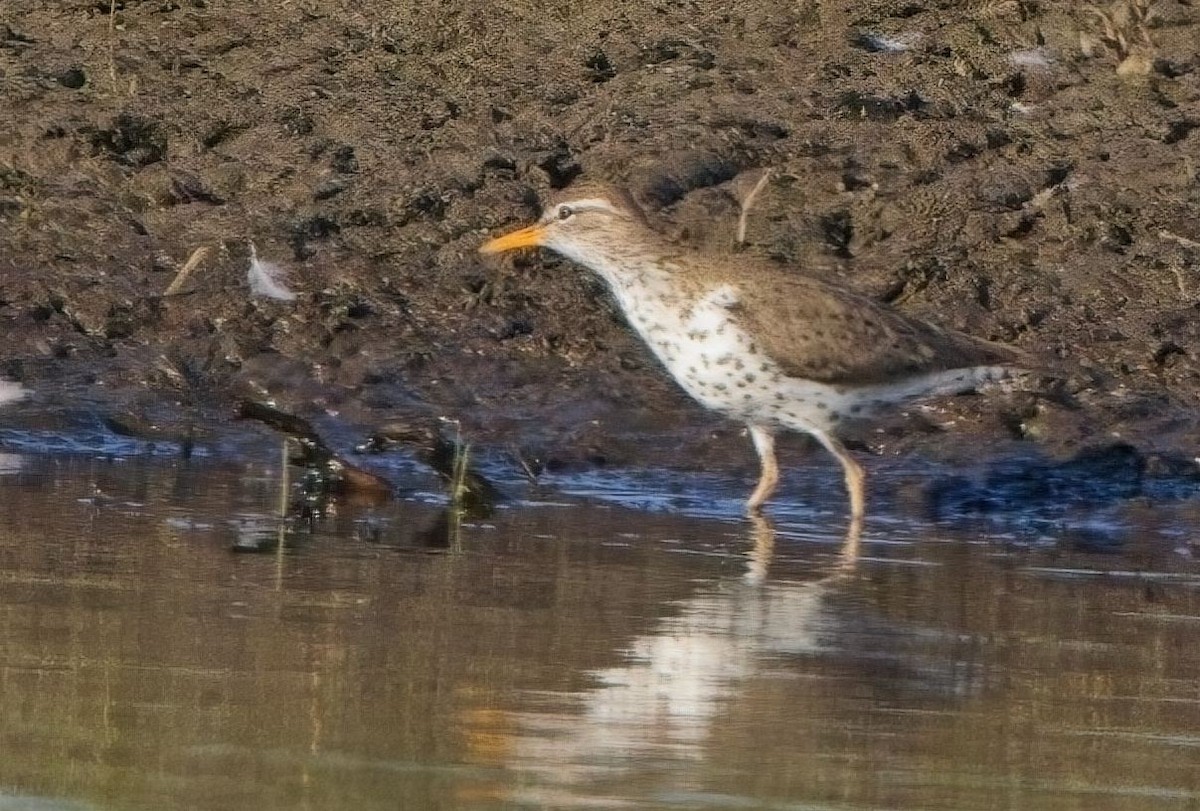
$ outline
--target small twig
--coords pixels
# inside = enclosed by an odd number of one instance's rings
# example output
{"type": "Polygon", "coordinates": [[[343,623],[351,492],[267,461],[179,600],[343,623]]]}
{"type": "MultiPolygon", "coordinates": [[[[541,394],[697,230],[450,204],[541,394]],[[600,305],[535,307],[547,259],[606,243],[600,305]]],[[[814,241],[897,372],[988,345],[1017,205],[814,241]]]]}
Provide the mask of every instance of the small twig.
{"type": "Polygon", "coordinates": [[[513,457],[530,483],[536,484],[538,480],[538,474],[535,470],[533,465],[527,460],[519,447],[513,446],[510,450],[513,457]]]}
{"type": "MultiPolygon", "coordinates": [[[[1158,238],[1175,242],[1186,249],[1195,250],[1200,250],[1200,242],[1175,234],[1164,229],[1158,232],[1158,238]]],[[[1182,271],[1177,262],[1172,262],[1170,269],[1175,279],[1181,298],[1186,299],[1190,298],[1190,293],[1182,271]]]]}
{"type": "Polygon", "coordinates": [[[1109,13],[1095,6],[1089,5],[1084,8],[1099,19],[1104,29],[1099,34],[1102,44],[1113,49],[1119,60],[1124,59],[1128,54],[1128,45],[1123,34],[1118,28],[1109,13]]]}
{"type": "Polygon", "coordinates": [[[165,291],[163,296],[169,296],[177,294],[195,268],[200,265],[210,252],[209,246],[201,246],[196,248],[165,291]]]}
{"type": "Polygon", "coordinates": [[[1125,0],[1124,4],[1104,10],[1094,5],[1088,5],[1083,8],[1098,19],[1103,29],[1098,35],[1099,42],[1115,52],[1119,63],[1123,64],[1133,56],[1135,43],[1139,43],[1149,49],[1153,49],[1154,45],[1149,33],[1148,24],[1150,16],[1148,0],[1125,0]]]}
{"type": "Polygon", "coordinates": [[[453,425],[455,429],[454,452],[450,478],[448,483],[451,503],[454,507],[462,507],[470,492],[470,488],[467,482],[467,477],[470,470],[470,446],[462,441],[461,423],[457,420],[443,417],[442,421],[453,425]]]}
{"type": "Polygon", "coordinates": [[[1144,45],[1153,47],[1153,43],[1150,37],[1148,24],[1150,19],[1150,5],[1149,0],[1130,0],[1129,5],[1129,10],[1132,23],[1137,33],[1139,33],[1144,45]]]}
{"type": "Polygon", "coordinates": [[[116,0],[110,0],[109,6],[108,23],[108,65],[111,88],[115,94],[117,90],[117,77],[115,63],[115,20],[116,0]]]}
{"type": "Polygon", "coordinates": [[[1200,249],[1200,242],[1175,234],[1166,230],[1159,230],[1158,235],[1161,239],[1173,241],[1186,248],[1193,249],[1200,249]]]}
{"type": "Polygon", "coordinates": [[[278,504],[279,522],[277,537],[277,579],[276,586],[280,586],[282,574],[282,558],[285,546],[287,531],[287,521],[289,509],[290,485],[290,446],[293,439],[284,435],[282,443],[280,484],[278,504]]]}
{"type": "MultiPolygon", "coordinates": [[[[749,212],[757,197],[769,182],[771,175],[771,169],[760,170],[759,175],[747,191],[740,195],[737,180],[734,185],[734,194],[738,197],[741,208],[738,223],[736,241],[738,245],[744,244],[749,212]]],[[[745,183],[752,179],[755,173],[747,173],[745,183]]]]}
{"type": "Polygon", "coordinates": [[[1176,281],[1181,298],[1186,299],[1190,298],[1189,292],[1186,285],[1183,273],[1177,264],[1172,264],[1170,269],[1176,281]]]}

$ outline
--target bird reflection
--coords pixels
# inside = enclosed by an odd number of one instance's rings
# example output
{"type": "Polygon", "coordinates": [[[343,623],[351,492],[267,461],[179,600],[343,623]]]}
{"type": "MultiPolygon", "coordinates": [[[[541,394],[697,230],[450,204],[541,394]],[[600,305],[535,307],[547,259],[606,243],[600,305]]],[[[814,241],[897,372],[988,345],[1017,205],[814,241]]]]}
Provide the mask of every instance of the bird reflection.
{"type": "Polygon", "coordinates": [[[722,581],[672,605],[653,632],[632,638],[625,648],[623,663],[588,673],[594,688],[577,693],[540,695],[544,710],[506,713],[501,724],[493,712],[470,717],[468,739],[494,743],[500,735],[510,743],[500,751],[493,745],[473,752],[481,760],[532,774],[541,788],[521,788],[521,796],[507,799],[534,802],[566,802],[563,794],[586,789],[590,797],[601,783],[639,769],[648,759],[695,763],[703,760],[711,726],[721,713],[729,711],[751,677],[779,667],[781,657],[808,656],[835,648],[840,628],[846,621],[831,600],[854,573],[860,545],[862,522],[852,521],[835,561],[821,577],[805,582],[768,582],[766,577],[776,544],[777,530],[765,516],[751,516],[745,574],[735,581],[722,581]]]}
{"type": "MultiPolygon", "coordinates": [[[[774,553],[776,542],[776,530],[772,521],[760,513],[747,515],[751,525],[750,539],[751,544],[747,557],[746,581],[753,584],[760,584],[764,582],[774,553]]],[[[855,517],[849,521],[837,562],[828,576],[821,581],[852,574],[855,570],[861,549],[861,535],[863,527],[863,518],[855,517]]]]}

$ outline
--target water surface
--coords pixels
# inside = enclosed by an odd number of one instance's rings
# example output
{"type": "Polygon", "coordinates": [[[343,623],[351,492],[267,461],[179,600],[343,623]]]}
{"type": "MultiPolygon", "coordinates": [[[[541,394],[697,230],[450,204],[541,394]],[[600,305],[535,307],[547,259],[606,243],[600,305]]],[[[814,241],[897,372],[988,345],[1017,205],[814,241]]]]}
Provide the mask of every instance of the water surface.
{"type": "Polygon", "coordinates": [[[1179,809],[1200,807],[1200,572],[1192,557],[1197,509],[1187,502],[1161,508],[1133,503],[1107,513],[1018,526],[930,523],[885,502],[855,549],[846,549],[836,474],[824,468],[789,488],[796,504],[777,508],[774,528],[736,518],[738,486],[712,478],[612,472],[554,480],[549,488],[512,487],[516,499],[485,520],[451,521],[432,491],[378,505],[341,504],[310,527],[279,522],[280,474],[273,464],[7,453],[0,466],[0,809],[670,808],[691,809],[1179,809]],[[1092,522],[1119,541],[1096,546],[1092,522]]]}

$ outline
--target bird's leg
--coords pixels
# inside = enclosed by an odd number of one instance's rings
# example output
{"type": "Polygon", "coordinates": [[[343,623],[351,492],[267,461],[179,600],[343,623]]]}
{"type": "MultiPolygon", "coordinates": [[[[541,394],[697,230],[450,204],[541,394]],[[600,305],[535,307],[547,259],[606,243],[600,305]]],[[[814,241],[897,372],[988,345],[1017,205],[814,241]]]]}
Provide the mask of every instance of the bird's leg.
{"type": "Polygon", "coordinates": [[[769,430],[757,425],[749,425],[749,431],[761,463],[761,475],[758,484],[749,498],[747,505],[747,512],[753,515],[759,512],[761,508],[777,487],[779,476],[779,472],[774,447],[774,436],[769,430]]]}
{"type": "Polygon", "coordinates": [[[840,561],[838,567],[839,573],[853,573],[861,553],[861,537],[863,526],[863,517],[853,517],[848,524],[846,534],[840,554],[840,561]]]}
{"type": "Polygon", "coordinates": [[[814,432],[813,436],[831,453],[838,459],[843,468],[847,490],[849,495],[851,510],[851,517],[853,521],[860,522],[865,514],[865,471],[850,455],[846,448],[835,438],[822,432],[814,432]]]}

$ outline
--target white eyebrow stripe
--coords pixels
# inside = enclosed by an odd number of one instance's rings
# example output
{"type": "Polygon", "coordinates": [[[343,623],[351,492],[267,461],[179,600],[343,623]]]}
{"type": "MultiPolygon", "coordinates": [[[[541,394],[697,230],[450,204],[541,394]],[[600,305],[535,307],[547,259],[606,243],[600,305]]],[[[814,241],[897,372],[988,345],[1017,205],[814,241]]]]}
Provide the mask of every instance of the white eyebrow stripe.
{"type": "Polygon", "coordinates": [[[617,213],[613,206],[606,200],[602,198],[585,198],[572,201],[565,201],[558,205],[566,205],[574,209],[579,210],[599,209],[617,213]]]}

